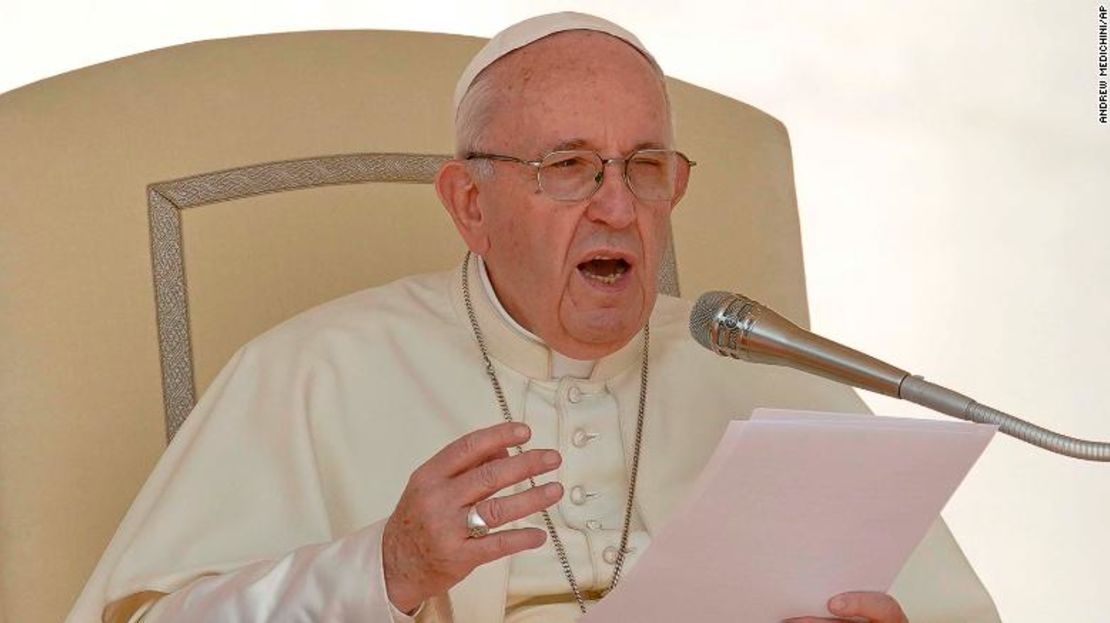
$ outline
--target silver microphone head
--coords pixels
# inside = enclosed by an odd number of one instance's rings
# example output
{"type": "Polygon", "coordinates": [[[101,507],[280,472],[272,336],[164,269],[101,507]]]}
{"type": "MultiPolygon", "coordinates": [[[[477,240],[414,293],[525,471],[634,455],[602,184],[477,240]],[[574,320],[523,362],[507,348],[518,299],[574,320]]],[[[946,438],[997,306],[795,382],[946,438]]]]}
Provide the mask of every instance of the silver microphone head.
{"type": "Polygon", "coordinates": [[[721,355],[741,358],[740,344],[737,340],[736,330],[750,326],[761,306],[754,301],[739,294],[722,291],[711,291],[700,296],[691,311],[689,327],[692,337],[704,347],[721,355]]]}

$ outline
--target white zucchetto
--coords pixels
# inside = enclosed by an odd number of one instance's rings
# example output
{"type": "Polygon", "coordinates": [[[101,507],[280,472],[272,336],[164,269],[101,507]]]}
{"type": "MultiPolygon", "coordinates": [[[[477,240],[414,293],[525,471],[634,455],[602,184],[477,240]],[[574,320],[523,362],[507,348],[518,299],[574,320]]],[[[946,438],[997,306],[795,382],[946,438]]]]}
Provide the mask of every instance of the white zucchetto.
{"type": "Polygon", "coordinates": [[[574,12],[560,12],[533,17],[512,25],[498,33],[475,55],[460,76],[454,94],[453,107],[457,114],[459,106],[476,77],[486,68],[502,57],[519,48],[556,33],[573,30],[590,30],[608,34],[624,41],[639,51],[657,68],[658,64],[635,35],[616,24],[596,16],[574,12]]]}

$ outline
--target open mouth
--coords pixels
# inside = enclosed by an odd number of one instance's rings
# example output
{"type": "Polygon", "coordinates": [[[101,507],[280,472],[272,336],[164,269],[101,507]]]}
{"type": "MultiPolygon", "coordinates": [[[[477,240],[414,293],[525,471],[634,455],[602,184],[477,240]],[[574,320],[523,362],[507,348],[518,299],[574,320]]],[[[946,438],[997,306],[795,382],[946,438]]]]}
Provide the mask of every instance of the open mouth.
{"type": "Polygon", "coordinates": [[[577,268],[584,277],[607,285],[611,285],[618,281],[630,268],[630,264],[624,259],[600,256],[579,264],[577,268]]]}

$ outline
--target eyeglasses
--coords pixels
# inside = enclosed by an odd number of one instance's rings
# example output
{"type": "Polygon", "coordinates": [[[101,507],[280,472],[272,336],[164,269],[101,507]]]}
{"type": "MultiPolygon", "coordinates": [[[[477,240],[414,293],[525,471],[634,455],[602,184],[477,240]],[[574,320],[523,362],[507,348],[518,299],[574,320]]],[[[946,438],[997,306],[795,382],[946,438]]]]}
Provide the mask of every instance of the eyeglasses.
{"type": "Polygon", "coordinates": [[[610,163],[622,163],[624,183],[636,197],[645,202],[672,201],[679,193],[678,181],[687,177],[690,168],[696,164],[680,152],[674,150],[656,149],[640,149],[623,158],[602,158],[597,152],[584,150],[553,151],[539,160],[525,160],[511,156],[474,152],[467,154],[466,160],[481,159],[510,162],[532,166],[536,171],[537,184],[542,191],[555,200],[569,202],[582,201],[592,196],[602,184],[606,165],[610,163]]]}

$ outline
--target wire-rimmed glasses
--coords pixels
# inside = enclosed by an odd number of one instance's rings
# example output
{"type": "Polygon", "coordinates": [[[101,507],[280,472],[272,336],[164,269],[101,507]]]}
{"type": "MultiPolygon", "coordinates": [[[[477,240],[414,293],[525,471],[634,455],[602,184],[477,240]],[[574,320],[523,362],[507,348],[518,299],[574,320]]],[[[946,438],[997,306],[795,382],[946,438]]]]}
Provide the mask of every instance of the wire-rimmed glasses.
{"type": "Polygon", "coordinates": [[[512,156],[477,152],[470,152],[465,159],[482,159],[517,163],[532,166],[536,172],[537,183],[542,192],[556,200],[570,202],[582,201],[592,196],[600,187],[604,178],[605,164],[622,163],[622,176],[627,186],[636,197],[645,202],[673,201],[680,191],[679,182],[688,176],[689,168],[697,164],[679,151],[653,148],[638,150],[623,158],[602,158],[596,151],[582,150],[562,150],[549,153],[539,160],[526,160],[512,156]]]}

